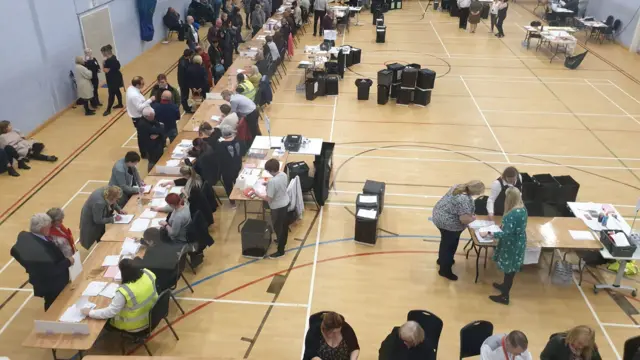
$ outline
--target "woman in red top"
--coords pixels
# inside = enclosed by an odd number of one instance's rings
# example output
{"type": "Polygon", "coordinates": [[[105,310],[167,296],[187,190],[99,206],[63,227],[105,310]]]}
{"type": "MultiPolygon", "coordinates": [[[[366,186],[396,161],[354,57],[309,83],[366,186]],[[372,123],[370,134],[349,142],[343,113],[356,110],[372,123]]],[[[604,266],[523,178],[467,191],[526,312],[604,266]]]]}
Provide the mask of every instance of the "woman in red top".
{"type": "Polygon", "coordinates": [[[212,65],[211,60],[207,52],[204,51],[201,46],[197,46],[196,49],[197,54],[201,56],[203,61],[203,65],[207,71],[208,82],[210,87],[213,87],[212,69],[212,65]]]}
{"type": "Polygon", "coordinates": [[[63,225],[64,213],[61,208],[50,208],[47,212],[52,221],[52,224],[50,234],[53,243],[61,250],[65,257],[72,257],[75,252],[76,252],[75,243],[71,230],[63,225]]]}

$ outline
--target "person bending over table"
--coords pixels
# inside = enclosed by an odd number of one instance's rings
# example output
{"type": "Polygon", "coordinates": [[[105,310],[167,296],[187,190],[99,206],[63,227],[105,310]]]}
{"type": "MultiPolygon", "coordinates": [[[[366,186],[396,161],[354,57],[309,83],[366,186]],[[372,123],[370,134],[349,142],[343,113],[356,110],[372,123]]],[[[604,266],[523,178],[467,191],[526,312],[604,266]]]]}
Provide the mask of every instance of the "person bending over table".
{"type": "Polygon", "coordinates": [[[500,177],[491,183],[490,194],[487,199],[486,208],[490,220],[493,220],[493,216],[496,215],[501,216],[504,212],[504,203],[506,191],[511,187],[515,187],[522,192],[522,177],[516,168],[510,166],[505,169],[500,177]]]}
{"type": "MultiPolygon", "coordinates": [[[[220,128],[221,126],[226,125],[231,126],[232,130],[236,131],[238,126],[239,120],[238,116],[235,112],[231,112],[231,107],[227,104],[222,104],[219,108],[222,115],[219,124],[215,128],[220,128]]],[[[237,75],[242,75],[241,73],[237,75]]]]}
{"type": "Polygon", "coordinates": [[[515,330],[507,334],[499,334],[491,336],[484,341],[481,347],[481,360],[532,360],[532,356],[528,350],[528,340],[526,336],[522,331],[515,330]]]}
{"type": "Polygon", "coordinates": [[[379,352],[378,360],[435,360],[435,352],[433,346],[426,340],[424,331],[420,325],[414,321],[408,321],[399,327],[394,327],[392,331],[382,343],[379,352]]]}
{"type": "Polygon", "coordinates": [[[516,272],[518,272],[523,264],[527,241],[526,232],[528,215],[523,203],[520,191],[516,187],[507,189],[504,205],[505,214],[502,219],[501,230],[503,231],[494,233],[488,232],[482,232],[479,234],[483,237],[488,235],[493,236],[498,242],[493,258],[496,262],[498,267],[504,274],[504,280],[502,284],[494,283],[493,287],[500,291],[501,295],[489,296],[492,301],[507,305],[509,304],[509,295],[516,272]]]}
{"type": "MultiPolygon", "coordinates": [[[[253,138],[258,135],[261,135],[258,123],[259,115],[258,110],[254,102],[245,96],[239,94],[235,94],[228,90],[224,90],[221,94],[224,100],[230,103],[231,111],[237,114],[239,119],[244,117],[247,122],[250,131],[253,138]]],[[[250,148],[251,144],[247,144],[247,147],[250,148]]]]}
{"type": "Polygon", "coordinates": [[[602,360],[595,342],[595,331],[587,326],[582,325],[572,328],[566,332],[553,334],[542,352],[540,356],[540,360],[602,360]]]}
{"type": "Polygon", "coordinates": [[[189,207],[185,205],[185,201],[179,194],[171,193],[165,197],[166,207],[152,207],[152,211],[164,212],[168,212],[167,220],[160,221],[160,224],[163,235],[163,241],[171,243],[187,243],[187,229],[191,221],[191,215],[189,207]]]}
{"type": "MultiPolygon", "coordinates": [[[[228,125],[224,125],[220,127],[222,137],[217,146],[215,152],[220,168],[220,174],[227,196],[230,196],[240,171],[242,168],[242,151],[240,141],[236,137],[235,131],[228,125]]],[[[235,209],[236,205],[235,201],[230,199],[231,208],[235,209]]]]}
{"type": "Polygon", "coordinates": [[[52,219],[52,225],[50,231],[51,240],[62,252],[65,257],[72,257],[76,250],[74,238],[70,229],[64,226],[63,221],[65,216],[64,211],[60,208],[50,208],[46,214],[52,219]]]}
{"type": "Polygon", "coordinates": [[[140,187],[144,186],[144,185],[137,169],[137,166],[141,158],[139,154],[134,151],[130,151],[126,153],[125,157],[117,161],[113,166],[109,186],[118,186],[122,191],[122,196],[117,203],[121,207],[125,206],[130,197],[140,192],[140,187]]]}
{"type": "Polygon", "coordinates": [[[311,324],[305,338],[305,348],[303,360],[357,360],[359,355],[360,349],[356,335],[352,327],[345,321],[343,316],[334,312],[327,312],[322,315],[322,321],[311,324]]]}
{"type": "Polygon", "coordinates": [[[266,195],[256,195],[268,203],[271,214],[271,221],[273,229],[277,236],[277,251],[268,257],[272,259],[282,257],[285,253],[285,249],[288,237],[288,207],[290,200],[287,191],[289,179],[286,173],[280,171],[280,162],[275,159],[270,159],[265,164],[265,170],[273,177],[266,182],[266,195]]]}
{"type": "Polygon", "coordinates": [[[105,225],[121,219],[120,214],[126,214],[116,202],[122,197],[122,190],[117,186],[106,186],[94,190],[85,202],[81,211],[80,224],[80,242],[85,249],[89,249],[95,242],[100,242],[101,237],[105,232],[105,225]]]}
{"type": "Polygon", "coordinates": [[[212,147],[208,140],[213,138],[213,136],[206,139],[204,138],[197,138],[192,141],[193,148],[189,155],[197,157],[194,166],[195,171],[208,183],[212,186],[218,182],[220,178],[220,166],[216,152],[219,142],[216,140],[212,147]]]}
{"type": "Polygon", "coordinates": [[[182,197],[188,201],[190,213],[195,214],[199,209],[209,225],[212,225],[214,221],[212,213],[217,210],[217,204],[213,194],[212,188],[207,189],[203,186],[212,186],[201,179],[193,167],[185,165],[180,168],[180,174],[184,177],[161,184],[161,186],[166,187],[173,185],[178,186],[183,186],[182,193],[182,197]]]}
{"type": "Polygon", "coordinates": [[[110,319],[107,326],[119,330],[134,333],[142,331],[149,327],[150,320],[148,315],[155,304],[158,297],[156,286],[156,275],[148,269],[141,269],[135,266],[133,259],[124,258],[120,261],[118,266],[122,277],[122,282],[111,302],[107,307],[99,309],[91,309],[85,308],[81,310],[82,313],[94,319],[110,319]]]}
{"type": "Polygon", "coordinates": [[[455,262],[454,257],[458,246],[461,233],[466,229],[467,225],[475,220],[475,209],[474,202],[472,197],[480,195],[484,193],[485,187],[481,181],[474,180],[464,184],[454,185],[436,204],[433,210],[433,221],[441,234],[441,241],[439,247],[439,253],[437,263],[440,267],[439,271],[439,275],[453,281],[459,279],[452,271],[452,266],[455,262]]]}
{"type": "Polygon", "coordinates": [[[18,234],[16,243],[10,250],[11,255],[24,267],[29,276],[29,283],[33,286],[34,296],[44,298],[44,310],[48,309],[69,282],[69,272],[68,268],[74,264],[74,258],[65,256],[52,240],[50,234],[52,223],[51,218],[46,214],[40,213],[32,216],[30,222],[30,232],[22,231],[18,234]]]}
{"type": "Polygon", "coordinates": [[[14,130],[10,121],[4,120],[0,122],[0,148],[4,149],[7,153],[9,157],[18,159],[18,164],[19,168],[27,170],[31,168],[25,164],[31,159],[42,161],[56,162],[59,159],[55,156],[46,156],[42,152],[46,146],[42,143],[31,139],[27,139],[23,134],[16,130],[14,130]]]}

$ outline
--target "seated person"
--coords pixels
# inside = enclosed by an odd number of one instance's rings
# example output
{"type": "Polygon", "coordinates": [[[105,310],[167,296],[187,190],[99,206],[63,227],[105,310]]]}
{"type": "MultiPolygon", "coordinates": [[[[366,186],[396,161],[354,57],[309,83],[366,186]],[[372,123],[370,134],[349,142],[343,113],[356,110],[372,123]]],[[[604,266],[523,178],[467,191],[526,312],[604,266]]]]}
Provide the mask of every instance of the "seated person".
{"type": "Polygon", "coordinates": [[[222,104],[219,108],[222,115],[219,124],[215,127],[220,129],[223,125],[227,125],[231,127],[231,129],[235,131],[238,125],[239,120],[238,116],[235,112],[231,112],[231,106],[227,104],[222,104]]]}
{"type": "Polygon", "coordinates": [[[253,101],[255,101],[256,92],[256,88],[250,80],[243,73],[239,73],[236,75],[237,79],[238,88],[242,88],[242,94],[247,97],[253,101]]]}
{"type": "Polygon", "coordinates": [[[316,360],[321,359],[344,360],[357,360],[359,353],[359,344],[355,333],[349,324],[346,323],[343,316],[334,312],[327,312],[322,315],[322,320],[311,324],[305,338],[305,348],[303,360],[316,360]]]}
{"type": "Polygon", "coordinates": [[[174,286],[176,281],[175,271],[181,256],[185,250],[185,244],[179,244],[167,243],[162,240],[162,232],[160,228],[150,227],[144,233],[141,242],[146,246],[146,250],[142,258],[138,257],[134,258],[134,265],[140,269],[147,269],[156,275],[156,287],[159,293],[174,286]]]}
{"type": "Polygon", "coordinates": [[[173,7],[169,7],[166,14],[163,17],[163,24],[168,28],[167,35],[167,42],[169,37],[169,31],[176,31],[179,35],[179,40],[183,40],[184,37],[183,32],[183,25],[181,24],[180,15],[173,7]]]}
{"type": "MultiPolygon", "coordinates": [[[[12,147],[8,146],[6,147],[11,148],[13,156],[9,156],[5,149],[0,148],[0,173],[7,172],[9,176],[17,177],[21,175],[15,170],[18,165],[18,155],[12,147]]],[[[23,165],[29,168],[23,161],[23,165]]]]}
{"type": "Polygon", "coordinates": [[[250,82],[254,85],[254,88],[258,89],[262,75],[259,70],[257,66],[258,65],[253,65],[244,73],[249,75],[248,78],[250,82]]]}
{"type": "Polygon", "coordinates": [[[55,156],[50,156],[41,154],[45,147],[44,143],[36,142],[35,140],[27,139],[18,131],[12,128],[11,122],[4,120],[0,122],[0,149],[4,149],[8,154],[9,156],[13,158],[17,156],[19,167],[26,169],[25,164],[30,159],[53,162],[59,159],[55,156]]]}
{"type": "Polygon", "coordinates": [[[508,334],[499,334],[491,336],[485,340],[481,347],[481,360],[502,360],[506,357],[515,360],[532,360],[532,356],[528,350],[528,340],[525,334],[518,330],[514,330],[508,334]]]}
{"type": "Polygon", "coordinates": [[[553,334],[542,352],[540,356],[540,360],[600,360],[601,358],[595,340],[595,331],[587,326],[581,325],[573,328],[566,332],[553,334]]]}
{"type": "Polygon", "coordinates": [[[408,321],[400,327],[394,327],[392,331],[382,343],[379,352],[378,360],[435,360],[435,349],[426,341],[424,331],[420,325],[414,321],[408,321]]]}
{"type": "Polygon", "coordinates": [[[74,237],[70,229],[66,227],[63,223],[65,216],[64,211],[60,208],[51,208],[46,213],[51,219],[52,223],[49,235],[51,240],[62,252],[65,257],[72,257],[76,250],[74,237]]]}
{"type": "Polygon", "coordinates": [[[266,54],[270,54],[271,56],[271,60],[273,61],[277,61],[280,57],[280,55],[277,47],[272,36],[271,35],[267,35],[265,39],[266,39],[266,43],[264,47],[263,48],[263,52],[266,54]]]}
{"type": "Polygon", "coordinates": [[[156,276],[150,270],[137,268],[134,264],[134,260],[125,258],[119,261],[119,267],[122,279],[121,284],[111,302],[107,307],[98,309],[91,309],[85,308],[81,310],[82,313],[94,319],[110,319],[108,323],[108,327],[123,331],[134,333],[142,331],[149,327],[150,320],[149,313],[155,304],[158,296],[156,288],[156,276]]]}
{"type": "Polygon", "coordinates": [[[185,206],[185,201],[179,194],[170,193],[165,197],[165,201],[168,205],[162,208],[154,207],[152,210],[162,212],[169,212],[167,219],[160,222],[161,229],[163,230],[163,235],[164,241],[171,243],[187,243],[187,228],[191,221],[191,214],[188,206],[185,206]]]}
{"type": "Polygon", "coordinates": [[[144,185],[137,169],[137,166],[141,158],[137,152],[133,151],[130,151],[126,153],[125,157],[117,161],[113,166],[109,186],[118,186],[122,191],[122,196],[118,201],[118,205],[123,208],[132,195],[138,194],[144,185]]]}
{"type": "Polygon", "coordinates": [[[213,190],[210,184],[204,182],[202,178],[195,170],[192,166],[184,165],[180,169],[180,174],[184,177],[169,181],[159,185],[165,187],[172,186],[182,186],[182,197],[188,201],[191,214],[195,214],[199,210],[200,210],[209,226],[213,224],[213,218],[212,213],[217,210],[217,203],[213,194],[213,190]]]}

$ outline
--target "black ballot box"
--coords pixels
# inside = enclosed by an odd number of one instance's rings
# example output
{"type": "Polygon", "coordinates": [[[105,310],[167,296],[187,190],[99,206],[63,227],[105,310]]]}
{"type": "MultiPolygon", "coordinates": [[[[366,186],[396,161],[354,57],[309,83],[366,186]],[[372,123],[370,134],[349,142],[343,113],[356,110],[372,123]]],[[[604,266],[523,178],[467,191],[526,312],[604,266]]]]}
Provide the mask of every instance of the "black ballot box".
{"type": "Polygon", "coordinates": [[[362,193],[357,195],[356,200],[356,208],[359,209],[357,208],[373,209],[378,210],[379,206],[379,199],[377,195],[366,194],[362,194],[362,193]]]}
{"type": "Polygon", "coordinates": [[[241,230],[241,235],[242,255],[246,257],[255,258],[263,258],[266,254],[271,242],[271,230],[266,221],[254,219],[247,219],[241,230]]]}
{"type": "Polygon", "coordinates": [[[316,79],[312,78],[305,80],[305,92],[306,100],[313,100],[317,97],[318,83],[316,79]]]}
{"type": "Polygon", "coordinates": [[[376,43],[385,43],[386,35],[386,25],[376,26],[376,43]]]}
{"type": "Polygon", "coordinates": [[[367,245],[375,245],[377,240],[377,235],[379,212],[377,209],[360,208],[356,207],[355,226],[355,234],[354,238],[355,242],[367,245]]]}
{"type": "Polygon", "coordinates": [[[389,98],[389,87],[384,85],[378,85],[377,88],[377,104],[381,105],[385,105],[388,102],[389,98]]]}
{"type": "Polygon", "coordinates": [[[378,197],[379,210],[380,214],[383,210],[384,206],[385,183],[371,180],[366,180],[365,184],[362,191],[366,195],[377,195],[378,197]]]}
{"type": "Polygon", "coordinates": [[[421,106],[428,106],[431,100],[431,90],[429,89],[424,89],[416,88],[414,92],[413,101],[414,104],[421,106]]]}

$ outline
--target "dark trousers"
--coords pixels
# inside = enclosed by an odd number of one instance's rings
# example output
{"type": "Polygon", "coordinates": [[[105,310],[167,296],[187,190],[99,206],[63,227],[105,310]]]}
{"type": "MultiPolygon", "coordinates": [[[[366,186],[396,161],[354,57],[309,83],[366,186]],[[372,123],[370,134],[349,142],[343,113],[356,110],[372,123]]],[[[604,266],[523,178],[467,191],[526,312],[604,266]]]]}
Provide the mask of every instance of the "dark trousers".
{"type": "Polygon", "coordinates": [[[19,159],[19,155],[15,149],[15,148],[9,145],[8,145],[4,147],[4,150],[7,155],[8,159],[7,159],[9,164],[13,164],[15,159],[15,161],[18,161],[19,159]]]}
{"type": "Polygon", "coordinates": [[[184,87],[180,86],[181,105],[182,105],[184,111],[190,111],[191,109],[188,103],[188,101],[190,90],[188,87],[184,87]]]}
{"type": "Polygon", "coordinates": [[[44,299],[44,310],[47,311],[48,309],[53,303],[56,299],[59,294],[64,290],[64,286],[57,290],[54,290],[42,296],[44,299]]]}
{"type": "MultiPolygon", "coordinates": [[[[147,155],[143,148],[142,144],[142,140],[139,133],[137,133],[137,144],[138,146],[139,152],[142,158],[147,158],[147,155]]],[[[132,121],[133,125],[137,132],[137,126],[140,120],[141,122],[142,118],[142,117],[138,118],[132,118],[132,121]]]]}
{"type": "Polygon", "coordinates": [[[319,34],[322,36],[323,35],[323,31],[322,20],[324,17],[326,13],[326,11],[316,10],[314,10],[314,30],[313,35],[315,36],[317,32],[317,25],[319,21],[320,23],[320,30],[319,34]]]}
{"type": "Polygon", "coordinates": [[[250,133],[252,137],[254,137],[261,134],[258,123],[259,121],[259,114],[257,108],[254,111],[246,115],[245,117],[248,127],[250,133]]]}
{"type": "Polygon", "coordinates": [[[122,95],[119,87],[115,89],[109,88],[108,91],[108,102],[107,109],[105,110],[109,111],[112,109],[114,102],[115,98],[117,98],[119,107],[120,106],[122,106],[122,95]]]}
{"type": "Polygon", "coordinates": [[[503,283],[501,287],[502,296],[509,297],[509,294],[512,287],[514,278],[516,274],[516,272],[511,272],[513,273],[505,273],[504,275],[504,279],[503,283]]]}
{"type": "Polygon", "coordinates": [[[252,37],[253,37],[259,32],[262,27],[263,26],[258,26],[252,25],[252,37]]]}
{"type": "Polygon", "coordinates": [[[162,156],[163,154],[163,152],[151,152],[147,154],[148,160],[148,172],[152,171],[151,170],[156,164],[162,156]]]}
{"type": "Polygon", "coordinates": [[[496,14],[490,14],[491,28],[491,32],[493,32],[496,24],[497,16],[496,14]]]}
{"type": "Polygon", "coordinates": [[[245,24],[246,28],[250,28],[250,13],[249,9],[245,8],[245,24]]]}
{"type": "Polygon", "coordinates": [[[94,108],[98,106],[99,103],[100,105],[99,97],[98,93],[99,83],[98,79],[92,79],[93,91],[93,97],[91,100],[92,105],[94,108]]]}
{"type": "Polygon", "coordinates": [[[467,21],[469,16],[470,10],[468,7],[466,8],[460,8],[459,11],[459,28],[464,29],[466,29],[467,25],[467,21]]]}
{"type": "Polygon", "coordinates": [[[92,112],[93,111],[89,106],[90,102],[94,100],[92,99],[81,99],[85,112],[85,114],[88,114],[92,112]]]}
{"type": "Polygon", "coordinates": [[[498,34],[501,36],[504,36],[503,26],[504,18],[498,18],[497,21],[496,26],[498,30],[498,34]]]}
{"type": "Polygon", "coordinates": [[[288,220],[288,206],[286,206],[276,209],[271,209],[271,220],[273,229],[276,234],[277,240],[277,251],[280,253],[284,253],[285,248],[288,238],[288,231],[289,231],[287,218],[288,220]]]}
{"type": "MultiPolygon", "coordinates": [[[[236,179],[238,175],[239,171],[229,171],[232,169],[224,169],[221,173],[221,179],[227,196],[230,196],[231,193],[235,184],[236,179]]],[[[235,203],[236,202],[230,200],[231,204],[235,203]]]]}
{"type": "Polygon", "coordinates": [[[447,274],[452,272],[451,268],[453,264],[455,254],[457,250],[461,233],[463,231],[451,231],[439,228],[441,235],[441,239],[439,247],[439,254],[438,258],[440,266],[440,272],[447,274]]]}

